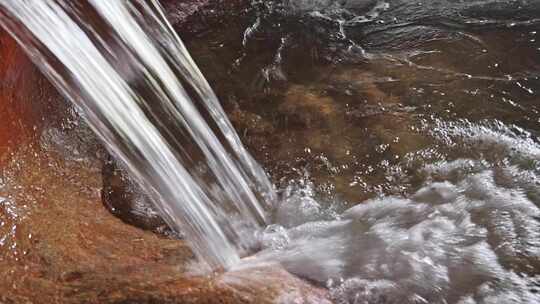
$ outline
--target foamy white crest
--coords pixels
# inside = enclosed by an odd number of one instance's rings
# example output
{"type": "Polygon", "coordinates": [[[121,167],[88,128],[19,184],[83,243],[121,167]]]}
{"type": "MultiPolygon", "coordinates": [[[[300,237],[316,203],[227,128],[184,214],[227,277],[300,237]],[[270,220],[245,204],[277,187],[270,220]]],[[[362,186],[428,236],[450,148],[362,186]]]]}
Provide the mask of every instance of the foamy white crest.
{"type": "Polygon", "coordinates": [[[463,172],[465,161],[442,164],[439,173],[446,170],[450,176],[460,175],[456,184],[448,181],[429,183],[409,198],[391,197],[369,200],[346,211],[339,220],[310,222],[288,229],[277,226],[266,232],[264,244],[267,248],[243,266],[248,267],[277,261],[290,271],[302,277],[328,284],[337,303],[536,303],[540,298],[534,275],[540,265],[540,216],[537,175],[512,167],[461,175],[456,170],[463,172]]]}
{"type": "Polygon", "coordinates": [[[482,123],[475,123],[465,120],[461,120],[452,122],[437,121],[435,126],[429,127],[431,135],[441,140],[448,146],[453,146],[460,145],[460,148],[464,148],[476,153],[484,153],[491,157],[495,157],[499,158],[504,157],[518,158],[529,161],[540,161],[540,147],[538,144],[538,139],[535,139],[531,133],[517,126],[508,126],[499,121],[486,121],[482,123]]]}

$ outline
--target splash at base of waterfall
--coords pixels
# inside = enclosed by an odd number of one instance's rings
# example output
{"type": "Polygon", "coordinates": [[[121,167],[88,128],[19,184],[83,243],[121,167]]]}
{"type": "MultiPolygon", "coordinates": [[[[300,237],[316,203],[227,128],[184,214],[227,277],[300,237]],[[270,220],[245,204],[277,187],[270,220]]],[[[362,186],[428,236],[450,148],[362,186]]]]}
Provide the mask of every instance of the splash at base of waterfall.
{"type": "Polygon", "coordinates": [[[466,141],[477,149],[490,149],[492,160],[457,159],[425,165],[417,174],[423,176],[424,183],[416,192],[403,197],[385,196],[368,200],[343,212],[325,210],[315,197],[315,193],[307,180],[285,190],[285,196],[275,213],[275,224],[268,227],[260,236],[262,251],[238,265],[240,269],[279,263],[292,273],[327,286],[338,303],[456,303],[463,304],[486,303],[537,303],[540,299],[540,175],[536,166],[540,160],[540,145],[503,128],[498,131],[474,124],[443,124],[435,132],[440,140],[466,141]],[[516,158],[508,158],[513,150],[516,158]]]}

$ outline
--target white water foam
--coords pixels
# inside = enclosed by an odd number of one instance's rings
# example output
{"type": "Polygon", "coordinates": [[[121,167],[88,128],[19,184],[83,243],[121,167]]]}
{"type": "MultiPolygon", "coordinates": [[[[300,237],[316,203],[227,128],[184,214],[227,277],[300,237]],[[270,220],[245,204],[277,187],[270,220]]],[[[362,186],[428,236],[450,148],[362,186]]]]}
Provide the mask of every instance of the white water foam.
{"type": "MultiPolygon", "coordinates": [[[[511,149],[519,158],[500,163],[493,163],[484,159],[458,159],[425,165],[419,174],[425,177],[424,185],[414,193],[405,197],[389,196],[368,200],[328,220],[309,185],[289,194],[276,211],[276,222],[261,235],[261,244],[265,249],[255,256],[248,259],[240,267],[250,267],[278,263],[293,273],[329,287],[336,303],[391,304],[396,303],[457,303],[461,304],[492,303],[540,303],[540,172],[535,168],[522,168],[522,159],[534,159],[539,145],[500,126],[499,130],[476,124],[451,123],[447,125],[443,133],[455,143],[459,138],[471,147],[479,147],[479,142],[489,146],[495,157],[501,149],[511,149]]],[[[443,132],[441,124],[436,132],[443,132]]]]}

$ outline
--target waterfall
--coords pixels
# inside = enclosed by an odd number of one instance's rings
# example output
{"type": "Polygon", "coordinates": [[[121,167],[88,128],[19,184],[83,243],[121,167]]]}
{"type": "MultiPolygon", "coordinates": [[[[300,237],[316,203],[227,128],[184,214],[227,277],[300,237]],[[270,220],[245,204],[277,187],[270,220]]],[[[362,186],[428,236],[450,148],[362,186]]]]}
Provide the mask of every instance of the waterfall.
{"type": "Polygon", "coordinates": [[[263,170],[244,148],[214,93],[165,16],[163,9],[157,0],[90,0],[86,1],[52,0],[0,0],[0,23],[18,42],[33,61],[63,95],[74,104],[93,130],[113,155],[124,164],[131,174],[150,196],[164,219],[174,229],[182,232],[198,259],[209,268],[230,268],[253,246],[255,232],[267,223],[265,211],[276,199],[272,186],[263,170]]]}

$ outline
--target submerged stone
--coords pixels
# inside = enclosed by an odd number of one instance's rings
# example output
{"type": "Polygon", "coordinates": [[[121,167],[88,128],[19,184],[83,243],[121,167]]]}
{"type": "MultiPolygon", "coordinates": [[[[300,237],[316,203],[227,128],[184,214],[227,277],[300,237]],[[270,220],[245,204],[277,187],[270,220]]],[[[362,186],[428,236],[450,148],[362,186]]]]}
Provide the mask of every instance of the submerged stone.
{"type": "Polygon", "coordinates": [[[103,166],[102,174],[103,178],[102,200],[104,205],[111,213],[119,218],[126,223],[145,230],[149,230],[168,237],[181,238],[180,234],[171,230],[158,213],[154,204],[149,197],[125,170],[122,169],[113,159],[109,159],[103,166]]]}

